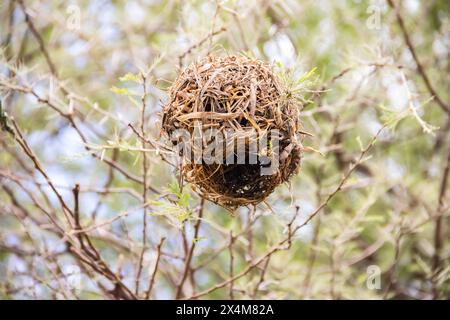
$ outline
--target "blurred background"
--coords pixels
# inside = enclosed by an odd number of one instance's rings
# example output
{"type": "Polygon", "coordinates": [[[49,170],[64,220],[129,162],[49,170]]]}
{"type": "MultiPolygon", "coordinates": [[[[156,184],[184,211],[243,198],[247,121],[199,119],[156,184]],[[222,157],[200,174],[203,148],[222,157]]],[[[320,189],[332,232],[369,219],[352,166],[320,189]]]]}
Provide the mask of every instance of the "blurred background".
{"type": "Polygon", "coordinates": [[[450,2],[443,0],[365,1],[361,0],[161,1],[48,1],[2,0],[0,4],[0,255],[0,299],[12,299],[446,299],[450,298],[449,175],[450,143],[450,2]],[[304,140],[305,151],[300,173],[255,208],[241,208],[233,214],[198,197],[187,184],[180,187],[178,174],[160,137],[161,109],[167,99],[167,91],[180,69],[207,55],[243,54],[273,63],[282,77],[291,81],[298,95],[303,128],[312,135],[304,140]]]}

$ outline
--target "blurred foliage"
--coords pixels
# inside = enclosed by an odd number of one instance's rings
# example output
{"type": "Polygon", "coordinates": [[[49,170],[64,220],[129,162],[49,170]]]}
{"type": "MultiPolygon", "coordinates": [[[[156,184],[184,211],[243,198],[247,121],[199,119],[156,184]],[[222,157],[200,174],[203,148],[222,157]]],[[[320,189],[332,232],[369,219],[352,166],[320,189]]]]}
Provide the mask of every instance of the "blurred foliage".
{"type": "MultiPolygon", "coordinates": [[[[0,92],[2,100],[0,146],[0,299],[79,298],[88,299],[111,298],[112,282],[88,268],[77,269],[75,289],[66,267],[80,264],[61,239],[52,232],[44,210],[63,222],[63,214],[57,198],[10,133],[11,125],[5,114],[14,118],[29,144],[66,202],[74,207],[72,188],[80,183],[80,219],[98,251],[114,273],[134,292],[141,252],[143,263],[139,291],[144,294],[159,253],[157,247],[164,236],[158,272],[150,299],[175,299],[178,283],[185,280],[183,294],[190,297],[230,278],[230,250],[236,276],[288,235],[289,227],[299,226],[331,194],[354,161],[383,125],[387,125],[368,154],[331,201],[305,226],[297,231],[289,248],[282,247],[234,282],[232,295],[229,284],[205,294],[201,298],[326,299],[411,299],[450,298],[449,190],[439,206],[439,196],[450,143],[450,115],[441,110],[424,83],[387,1],[237,0],[214,1],[148,0],[118,1],[23,1],[57,72],[53,76],[40,43],[27,24],[19,2],[7,0],[0,3],[0,92]],[[164,147],[142,142],[128,124],[140,132],[143,100],[145,137],[160,142],[161,107],[167,99],[166,91],[180,68],[208,54],[245,54],[274,63],[304,106],[300,115],[305,131],[313,135],[303,138],[304,147],[320,152],[305,152],[300,173],[256,208],[242,208],[233,215],[208,202],[201,208],[201,199],[186,185],[180,186],[176,168],[163,161],[164,147]],[[91,156],[75,127],[48,105],[49,101],[72,116],[97,158],[91,156]],[[434,265],[438,212],[443,226],[438,268],[434,265]],[[110,158],[137,180],[130,179],[103,161],[110,158]],[[142,191],[143,161],[148,161],[148,191],[142,191]],[[373,265],[380,273],[380,288],[371,287],[373,265]],[[182,280],[189,251],[195,243],[187,279],[182,280]],[[143,242],[143,214],[149,229],[143,242]],[[429,126],[432,132],[423,132],[429,126]]],[[[418,55],[440,99],[450,105],[450,1],[403,0],[400,11],[418,55]]]]}

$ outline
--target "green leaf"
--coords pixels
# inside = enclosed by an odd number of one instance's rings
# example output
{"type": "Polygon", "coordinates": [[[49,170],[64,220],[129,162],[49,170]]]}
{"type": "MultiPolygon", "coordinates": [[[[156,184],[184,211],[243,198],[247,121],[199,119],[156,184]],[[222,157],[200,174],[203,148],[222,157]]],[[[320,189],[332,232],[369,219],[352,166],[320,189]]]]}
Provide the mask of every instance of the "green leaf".
{"type": "Polygon", "coordinates": [[[110,90],[115,93],[118,94],[126,95],[130,95],[131,93],[128,89],[124,88],[119,88],[115,86],[112,86],[110,90]]]}
{"type": "Polygon", "coordinates": [[[281,61],[279,61],[278,59],[274,61],[278,68],[281,69],[282,69],[282,65],[281,61]]]}
{"type": "Polygon", "coordinates": [[[299,78],[298,82],[300,83],[305,81],[314,75],[317,69],[317,67],[312,68],[309,72],[305,74],[301,77],[299,78]]]}
{"type": "Polygon", "coordinates": [[[149,213],[149,216],[162,216],[163,214],[155,212],[151,212],[153,213],[149,213]]]}
{"type": "Polygon", "coordinates": [[[165,204],[164,202],[155,200],[150,200],[147,202],[151,205],[156,206],[161,206],[165,204]]]}
{"type": "Polygon", "coordinates": [[[140,83],[140,79],[139,75],[131,73],[128,73],[118,79],[122,82],[129,81],[140,83]]]}
{"type": "Polygon", "coordinates": [[[167,191],[179,197],[181,196],[180,192],[180,188],[177,182],[173,182],[169,184],[167,188],[167,191]]]}

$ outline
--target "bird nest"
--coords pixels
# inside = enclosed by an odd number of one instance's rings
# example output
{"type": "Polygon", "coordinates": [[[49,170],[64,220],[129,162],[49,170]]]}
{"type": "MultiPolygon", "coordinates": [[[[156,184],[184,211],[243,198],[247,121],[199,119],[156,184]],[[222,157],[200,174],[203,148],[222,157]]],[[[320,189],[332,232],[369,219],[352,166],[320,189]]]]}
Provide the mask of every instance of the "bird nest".
{"type": "Polygon", "coordinates": [[[262,61],[237,56],[217,57],[209,56],[192,64],[179,74],[170,89],[168,102],[163,109],[162,129],[170,138],[174,147],[179,148],[181,174],[202,197],[233,211],[239,206],[256,205],[268,197],[278,185],[289,180],[299,169],[302,150],[300,140],[299,105],[277,76],[272,66],[262,61]]]}

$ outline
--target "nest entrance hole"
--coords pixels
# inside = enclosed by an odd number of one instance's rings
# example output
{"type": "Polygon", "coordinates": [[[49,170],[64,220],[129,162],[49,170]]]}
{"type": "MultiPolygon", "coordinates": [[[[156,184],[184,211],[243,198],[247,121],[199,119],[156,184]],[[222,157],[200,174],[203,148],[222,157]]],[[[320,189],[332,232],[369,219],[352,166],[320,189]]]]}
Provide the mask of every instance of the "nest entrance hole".
{"type": "Polygon", "coordinates": [[[210,173],[208,181],[214,191],[232,198],[258,198],[271,192],[275,186],[272,186],[272,176],[262,175],[260,170],[266,166],[258,162],[257,164],[224,164],[219,167],[216,165],[203,165],[206,172],[210,173]]]}

